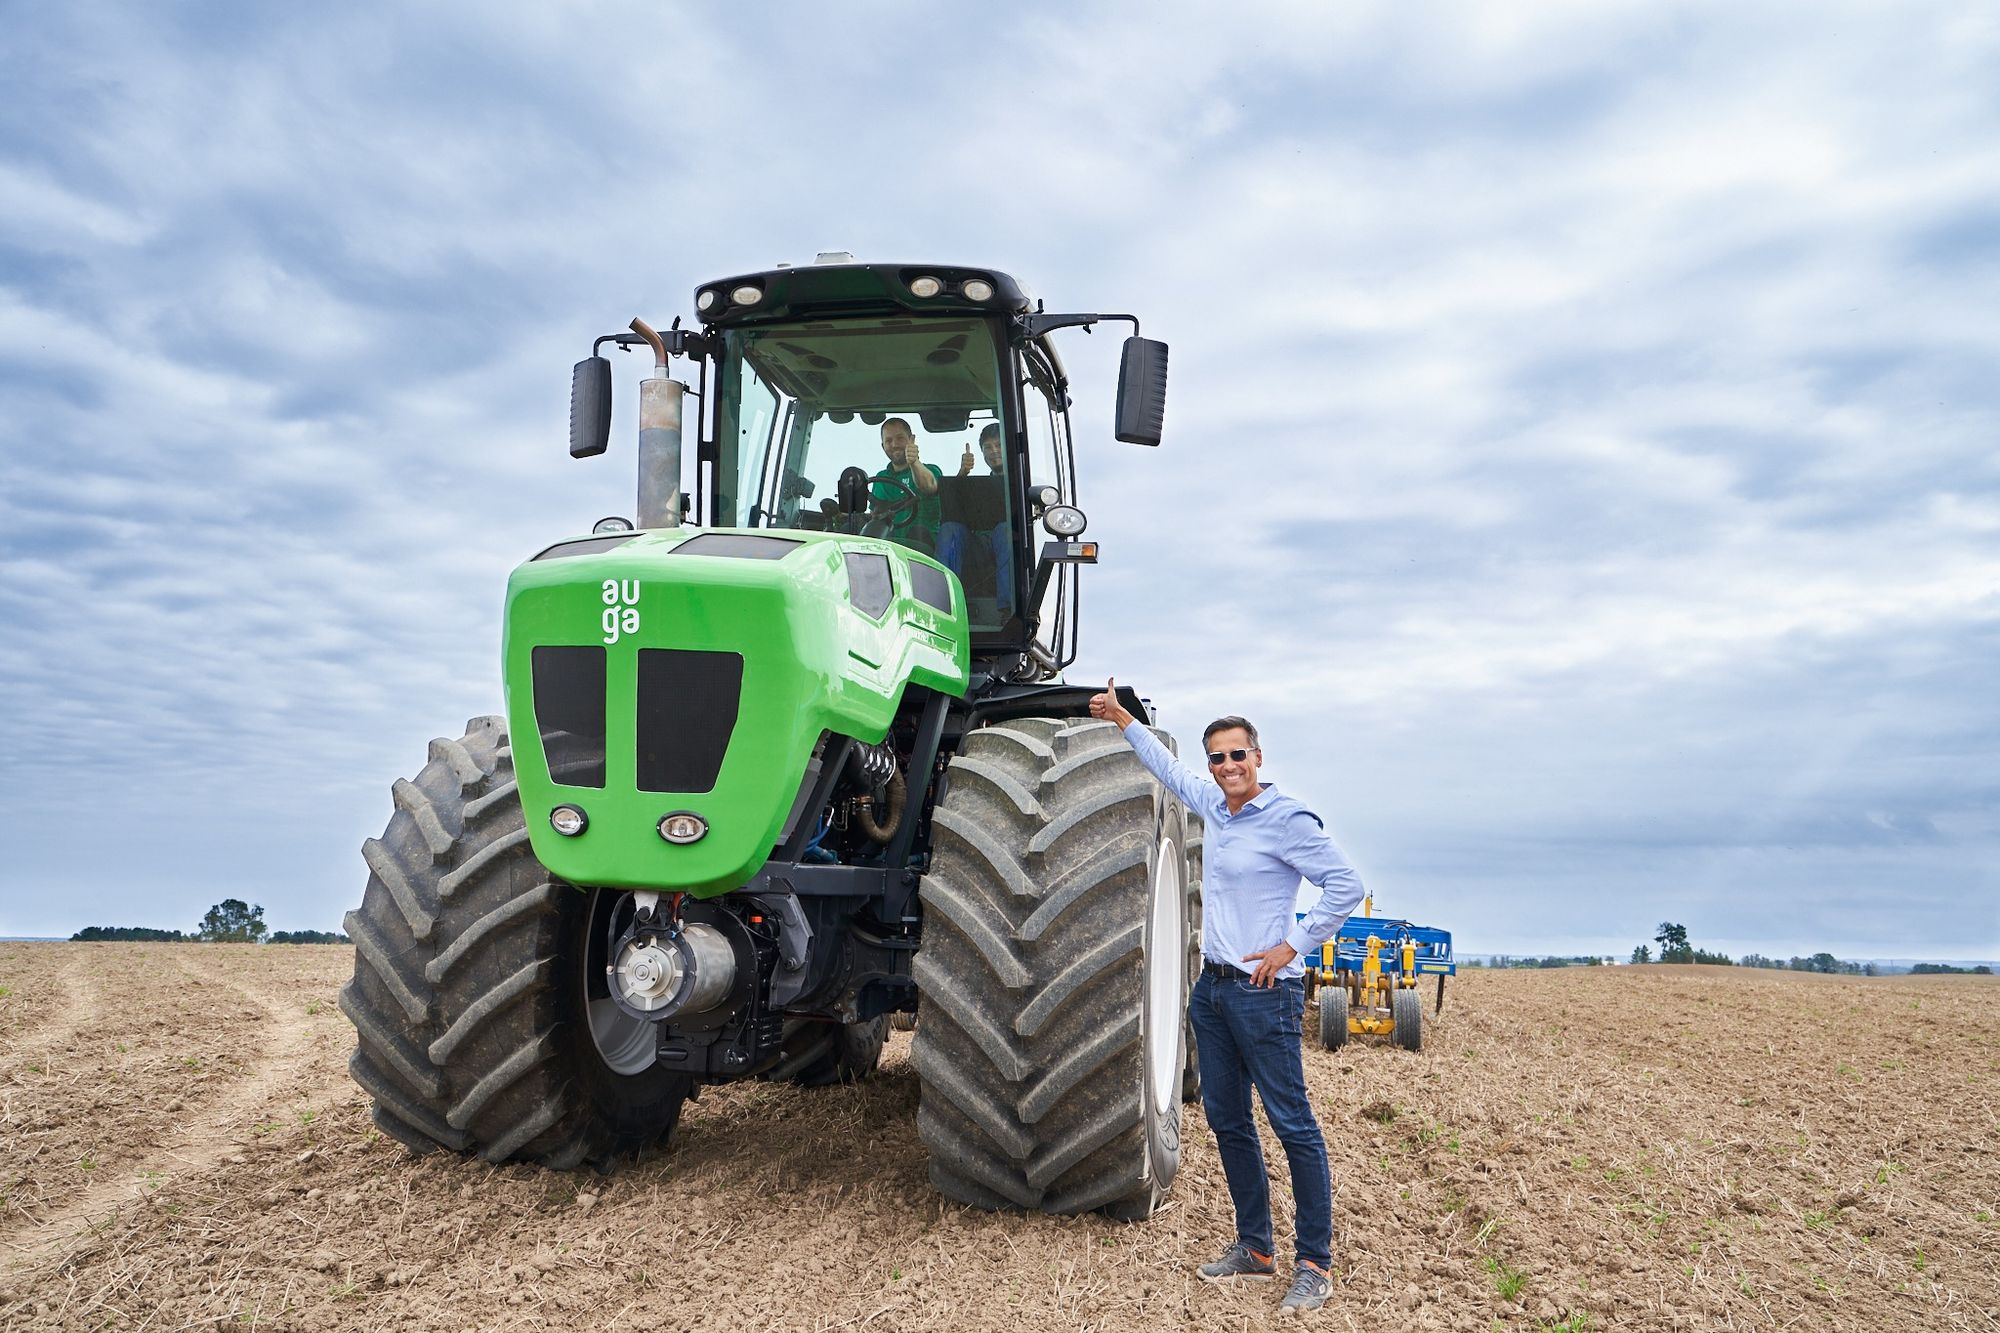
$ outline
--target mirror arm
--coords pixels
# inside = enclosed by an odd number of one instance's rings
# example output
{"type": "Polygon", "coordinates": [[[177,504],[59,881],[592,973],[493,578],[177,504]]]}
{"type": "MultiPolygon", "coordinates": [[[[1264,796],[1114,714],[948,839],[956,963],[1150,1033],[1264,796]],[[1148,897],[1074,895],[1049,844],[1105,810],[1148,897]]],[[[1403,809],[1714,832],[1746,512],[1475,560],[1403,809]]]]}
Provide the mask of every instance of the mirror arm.
{"type": "MultiPolygon", "coordinates": [[[[689,330],[671,329],[659,334],[670,355],[683,355],[705,360],[710,354],[711,339],[703,335],[689,330]]],[[[634,331],[600,336],[592,345],[592,356],[599,355],[602,346],[607,342],[617,343],[622,351],[632,347],[648,345],[648,340],[634,331]]]]}
{"type": "Polygon", "coordinates": [[[1113,313],[1097,314],[1053,314],[1031,313],[1014,317],[1014,323],[1021,336],[1027,338],[1037,337],[1057,329],[1072,327],[1084,327],[1087,331],[1094,323],[1123,321],[1133,324],[1134,336],[1140,336],[1139,320],[1134,315],[1113,313]]]}

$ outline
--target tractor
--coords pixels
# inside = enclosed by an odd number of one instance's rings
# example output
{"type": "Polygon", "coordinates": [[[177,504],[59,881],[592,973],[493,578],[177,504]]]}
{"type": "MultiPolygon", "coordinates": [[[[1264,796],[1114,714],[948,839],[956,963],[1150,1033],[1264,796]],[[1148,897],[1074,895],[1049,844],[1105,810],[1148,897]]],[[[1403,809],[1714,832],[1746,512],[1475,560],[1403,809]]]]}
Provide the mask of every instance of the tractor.
{"type": "MultiPolygon", "coordinates": [[[[1117,439],[1160,443],[1168,352],[1128,315],[1048,313],[1010,275],[981,267],[860,262],[836,253],[700,285],[691,328],[646,323],[600,337],[572,374],[569,453],[583,459],[608,450],[614,378],[606,346],[651,354],[638,391],[637,509],[539,549],[508,579],[501,660],[505,710],[435,742],[415,778],[394,782],[387,829],[364,843],[367,887],[345,924],[357,957],[340,1002],[358,1035],[350,1067],[380,1129],[412,1150],[600,1171],[667,1142],[686,1101],[713,1084],[756,1078],[818,1088],[866,1079],[879,1062],[892,1016],[908,1026],[930,1182],[948,1199],[981,1207],[1144,1219],[1162,1206],[1179,1164],[1181,1105],[1199,1090],[1184,1005],[1198,959],[1199,821],[1149,777],[1112,725],[1088,718],[1089,687],[1062,680],[1076,653],[1078,568],[1097,559],[1076,494],[1068,377],[1053,334],[1128,321],[1116,394],[1117,439]]],[[[1148,703],[1121,686],[1121,702],[1150,726],[1148,703]]]]}

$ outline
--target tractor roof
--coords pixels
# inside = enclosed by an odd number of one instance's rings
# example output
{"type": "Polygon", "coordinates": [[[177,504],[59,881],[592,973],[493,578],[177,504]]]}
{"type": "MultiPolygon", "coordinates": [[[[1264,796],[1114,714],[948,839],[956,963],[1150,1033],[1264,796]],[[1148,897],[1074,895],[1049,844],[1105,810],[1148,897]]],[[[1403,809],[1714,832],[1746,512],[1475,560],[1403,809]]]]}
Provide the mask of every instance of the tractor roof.
{"type": "Polygon", "coordinates": [[[709,327],[722,328],[808,318],[902,314],[913,315],[1019,314],[1029,311],[1030,299],[1014,277],[991,269],[932,264],[844,262],[840,261],[748,273],[703,284],[696,292],[697,317],[709,327]],[[981,282],[991,290],[979,300],[981,282]],[[933,294],[920,297],[918,290],[930,290],[933,294]]]}

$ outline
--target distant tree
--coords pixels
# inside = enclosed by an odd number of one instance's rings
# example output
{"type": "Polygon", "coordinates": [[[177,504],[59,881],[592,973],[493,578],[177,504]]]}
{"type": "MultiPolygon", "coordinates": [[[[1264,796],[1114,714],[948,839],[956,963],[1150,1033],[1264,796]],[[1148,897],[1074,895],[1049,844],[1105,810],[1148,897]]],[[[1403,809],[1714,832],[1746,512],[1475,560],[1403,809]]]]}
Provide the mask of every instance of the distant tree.
{"type": "Polygon", "coordinates": [[[1785,969],[1786,965],[1783,961],[1769,958],[1757,953],[1752,953],[1744,956],[1739,961],[1739,965],[1750,968],[1776,969],[1781,970],[1785,969]]]}
{"type": "Polygon", "coordinates": [[[92,926],[79,931],[71,937],[72,941],[91,942],[134,941],[159,941],[174,942],[187,940],[181,931],[134,927],[110,927],[92,926]]]}
{"type": "Polygon", "coordinates": [[[1794,970],[1824,974],[1859,973],[1861,969],[1859,963],[1844,963],[1829,952],[1822,951],[1809,957],[1793,957],[1790,961],[1790,967],[1794,970]]]}
{"type": "Polygon", "coordinates": [[[1659,960],[1663,963],[1684,963],[1692,961],[1692,952],[1686,927],[1677,923],[1662,922],[1654,938],[1661,946],[1659,960]]]}
{"type": "Polygon", "coordinates": [[[1983,963],[1975,966],[1971,969],[1971,973],[1977,975],[1993,975],[1992,967],[1983,963]]]}
{"type": "Polygon", "coordinates": [[[1724,953],[1693,949],[1688,961],[1700,964],[1723,966],[1734,966],[1734,960],[1724,953]]]}
{"type": "Polygon", "coordinates": [[[1911,967],[1910,972],[1914,975],[1938,975],[1947,974],[1992,975],[1991,966],[1983,964],[1965,967],[1950,964],[1930,963],[1917,963],[1911,967]]]}
{"type": "Polygon", "coordinates": [[[253,906],[232,897],[211,907],[204,917],[197,932],[196,939],[212,942],[260,942],[267,932],[261,905],[253,906]]]}
{"type": "Polygon", "coordinates": [[[300,931],[278,931],[271,934],[268,942],[274,944],[347,944],[352,942],[345,934],[314,930],[302,930],[300,931]]]}
{"type": "Polygon", "coordinates": [[[1650,947],[1645,944],[1639,944],[1632,952],[1630,961],[1635,964],[1643,964],[1652,962],[1650,947]]]}

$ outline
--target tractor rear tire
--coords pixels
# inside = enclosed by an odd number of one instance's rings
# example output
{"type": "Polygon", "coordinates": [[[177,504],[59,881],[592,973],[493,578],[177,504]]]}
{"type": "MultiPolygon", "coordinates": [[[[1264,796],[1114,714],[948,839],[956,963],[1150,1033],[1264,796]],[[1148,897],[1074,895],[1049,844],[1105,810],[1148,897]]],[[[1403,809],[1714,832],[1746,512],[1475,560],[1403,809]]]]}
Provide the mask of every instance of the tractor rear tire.
{"type": "Polygon", "coordinates": [[[1346,988],[1338,984],[1322,985],[1318,990],[1320,1042],[1328,1050],[1337,1050],[1344,1046],[1349,1036],[1349,997],[1346,988]]]}
{"type": "Polygon", "coordinates": [[[951,763],[948,790],[933,812],[932,859],[920,890],[925,918],[923,944],[912,965],[924,1012],[911,1051],[920,1086],[918,1131],[929,1152],[931,1182],[945,1196],[977,1207],[1073,1214],[1101,1210],[1121,1220],[1142,1220],[1161,1207],[1179,1165],[1188,918],[1184,810],[1147,772],[1112,723],[1023,718],[973,730],[951,763]]]}
{"type": "Polygon", "coordinates": [[[1415,987],[1399,987],[1392,992],[1392,1041],[1394,1045],[1413,1052],[1420,1050],[1422,1034],[1421,999],[1415,987]]]}
{"type": "Polygon", "coordinates": [[[888,1030],[887,1015],[863,1022],[838,1025],[822,1055],[792,1076],[792,1082],[800,1087],[815,1088],[851,1084],[865,1080],[879,1065],[888,1030]]]}
{"type": "MultiPolygon", "coordinates": [[[[1202,894],[1203,856],[1205,825],[1201,817],[1190,811],[1186,813],[1188,878],[1188,913],[1189,921],[1187,957],[1188,1002],[1201,971],[1203,910],[1202,894]]],[[[1200,1099],[1201,1081],[1195,1032],[1190,1012],[1184,1024],[1185,1064],[1182,1077],[1181,1098],[1184,1104],[1193,1104],[1200,1099]]]]}
{"type": "MultiPolygon", "coordinates": [[[[370,873],[360,907],[344,918],[356,951],[354,974],[338,1001],[358,1034],[349,1072],[373,1100],[374,1123],[418,1154],[444,1148],[499,1162],[521,1159],[564,1170],[587,1163],[601,1168],[668,1138],[692,1086],[687,1076],[653,1065],[651,1028],[590,991],[592,943],[610,900],[553,878],[533,856],[516,790],[504,718],[470,720],[463,738],[432,741],[428,762],[415,779],[393,784],[394,812],[382,837],[363,844],[370,873]]],[[[596,955],[597,988],[602,986],[602,945],[596,955]]]]}

